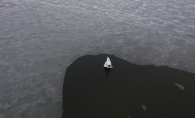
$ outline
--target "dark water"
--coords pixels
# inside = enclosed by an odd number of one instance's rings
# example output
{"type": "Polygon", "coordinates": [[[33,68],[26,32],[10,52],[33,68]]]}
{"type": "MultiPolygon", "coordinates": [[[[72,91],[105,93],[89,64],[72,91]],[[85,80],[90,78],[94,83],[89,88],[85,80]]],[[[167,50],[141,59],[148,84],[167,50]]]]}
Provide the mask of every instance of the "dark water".
{"type": "Polygon", "coordinates": [[[113,64],[115,68],[110,70],[110,71],[103,68],[104,63],[107,55],[100,55],[96,56],[83,56],[78,59],[67,69],[65,77],[63,95],[63,118],[194,118],[195,116],[194,109],[195,111],[195,74],[193,74],[166,67],[144,66],[137,65],[129,63],[112,55],[109,55],[113,64]]]}

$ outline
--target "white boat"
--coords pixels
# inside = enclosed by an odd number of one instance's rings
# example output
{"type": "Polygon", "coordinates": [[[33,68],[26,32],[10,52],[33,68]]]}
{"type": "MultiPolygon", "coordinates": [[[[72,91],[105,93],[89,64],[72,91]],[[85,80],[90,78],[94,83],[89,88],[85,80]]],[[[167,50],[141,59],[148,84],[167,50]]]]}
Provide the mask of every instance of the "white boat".
{"type": "Polygon", "coordinates": [[[113,66],[112,66],[110,58],[107,56],[107,59],[104,65],[105,68],[113,68],[113,66]]]}

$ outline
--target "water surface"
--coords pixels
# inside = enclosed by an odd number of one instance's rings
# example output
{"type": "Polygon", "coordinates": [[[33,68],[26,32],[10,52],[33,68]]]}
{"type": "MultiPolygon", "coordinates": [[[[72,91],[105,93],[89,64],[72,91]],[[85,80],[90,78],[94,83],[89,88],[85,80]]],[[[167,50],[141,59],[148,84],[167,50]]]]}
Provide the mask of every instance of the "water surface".
{"type": "Polygon", "coordinates": [[[112,55],[109,56],[115,68],[109,71],[102,67],[106,59],[106,55],[99,55],[97,56],[84,56],[79,58],[72,64],[68,68],[66,72],[64,83],[63,98],[63,107],[64,111],[63,114],[63,118],[129,118],[127,117],[136,118],[194,118],[195,101],[194,103],[195,95],[194,96],[195,89],[194,85],[195,83],[195,74],[193,74],[166,67],[148,66],[142,66],[134,64],[129,63],[126,61],[116,57],[112,55]]]}

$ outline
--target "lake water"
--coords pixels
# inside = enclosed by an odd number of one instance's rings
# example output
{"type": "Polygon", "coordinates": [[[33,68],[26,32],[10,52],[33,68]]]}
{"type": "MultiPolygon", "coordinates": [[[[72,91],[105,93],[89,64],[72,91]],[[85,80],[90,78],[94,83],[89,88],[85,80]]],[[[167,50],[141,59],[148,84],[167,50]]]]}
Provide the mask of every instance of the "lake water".
{"type": "Polygon", "coordinates": [[[114,69],[107,69],[103,68],[103,65],[106,60],[106,55],[100,55],[96,56],[84,56],[79,58],[67,69],[65,77],[63,95],[63,107],[64,111],[63,114],[63,118],[191,118],[195,117],[194,111],[195,107],[195,101],[194,103],[195,95],[194,96],[195,89],[194,85],[195,83],[195,74],[193,74],[166,67],[148,66],[142,66],[129,63],[112,55],[109,56],[114,66],[114,69]]]}
{"type": "MultiPolygon", "coordinates": [[[[99,1],[92,0],[0,0],[0,118],[62,118],[62,108],[63,96],[62,91],[66,69],[69,67],[67,78],[71,67],[68,66],[81,56],[86,55],[112,54],[133,64],[144,65],[166,66],[190,72],[195,73],[195,8],[195,0],[97,0],[99,1]]],[[[133,95],[129,95],[135,99],[142,98],[137,95],[142,95],[143,100],[147,100],[149,93],[141,94],[140,88],[148,90],[148,86],[156,85],[152,89],[160,89],[160,87],[166,79],[170,79],[170,86],[183,93],[186,98],[176,97],[182,99],[194,98],[186,91],[194,89],[187,88],[194,84],[188,75],[182,74],[176,75],[171,73],[170,69],[164,69],[171,74],[164,76],[167,74],[159,74],[163,69],[157,73],[157,69],[147,69],[151,66],[136,66],[131,70],[127,67],[121,64],[112,57],[115,68],[111,70],[108,76],[105,76],[102,66],[105,60],[103,56],[102,60],[98,58],[94,63],[83,64],[83,74],[70,80],[75,80],[76,82],[72,84],[68,83],[72,87],[68,89],[79,87],[74,85],[77,81],[86,82],[85,89],[88,90],[89,86],[100,86],[107,87],[106,90],[100,87],[101,91],[97,96],[95,101],[101,100],[104,91],[107,96],[112,90],[116,92],[120,90],[125,92],[121,86],[125,86],[130,85],[126,89],[133,95]],[[145,82],[142,86],[135,83],[139,80],[143,82],[140,76],[144,76],[149,84],[145,82]],[[115,89],[109,86],[115,86],[111,84],[116,82],[121,81],[115,89]],[[87,80],[83,81],[83,76],[92,76],[87,80]],[[97,84],[96,80],[101,82],[97,85],[92,85],[93,81],[97,84]],[[123,85],[124,81],[131,81],[127,85],[123,85]],[[88,72],[97,76],[84,75],[88,72]],[[132,93],[134,89],[138,91],[138,93],[132,93]],[[97,68],[94,68],[93,64],[97,64],[97,68]],[[128,77],[123,73],[129,73],[128,77]],[[90,66],[88,71],[85,67],[90,66]],[[138,68],[143,67],[143,71],[138,68]],[[149,76],[147,73],[153,73],[149,76]],[[136,87],[130,89],[129,87],[136,87]]],[[[160,115],[161,111],[159,105],[151,107],[142,100],[136,108],[128,109],[124,106],[123,112],[128,111],[128,114],[120,113],[127,117],[133,117],[133,109],[138,112],[137,108],[141,109],[140,113],[147,113],[153,107],[160,115]]],[[[121,97],[118,93],[113,93],[118,97],[112,96],[112,100],[117,101],[113,98],[121,97]]],[[[102,110],[108,114],[109,110],[104,103],[106,110],[102,110]]],[[[74,69],[72,75],[81,72],[74,69]]],[[[84,99],[87,97],[83,93],[80,99],[84,99]]],[[[101,114],[98,106],[96,106],[98,113],[101,114]]],[[[125,103],[128,107],[133,105],[125,103]]],[[[96,114],[91,118],[100,116],[96,114]]],[[[91,88],[92,93],[96,91],[91,88]]],[[[168,93],[173,91],[167,89],[168,93]]],[[[116,111],[113,106],[113,112],[116,111]]],[[[162,96],[166,93],[161,93],[162,96]]],[[[78,66],[73,68],[80,68],[78,66]]],[[[168,109],[167,111],[174,111],[168,109]]],[[[86,113],[93,113],[92,111],[86,113]]],[[[86,116],[92,117],[88,114],[86,116]]],[[[87,101],[93,101],[92,99],[87,101]]]]}

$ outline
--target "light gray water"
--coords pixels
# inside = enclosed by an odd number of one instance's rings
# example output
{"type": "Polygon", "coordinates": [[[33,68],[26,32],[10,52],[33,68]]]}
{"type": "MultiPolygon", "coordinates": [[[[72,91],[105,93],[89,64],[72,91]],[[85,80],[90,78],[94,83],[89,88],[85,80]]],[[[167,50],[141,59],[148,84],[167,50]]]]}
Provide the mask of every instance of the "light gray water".
{"type": "Polygon", "coordinates": [[[167,66],[195,73],[195,0],[103,0],[38,0],[0,0],[0,118],[60,118],[62,114],[62,87],[65,70],[75,59],[82,55],[89,54],[94,55],[104,53],[113,54],[132,63],[143,65],[151,64],[161,66],[167,66]]]}

